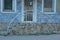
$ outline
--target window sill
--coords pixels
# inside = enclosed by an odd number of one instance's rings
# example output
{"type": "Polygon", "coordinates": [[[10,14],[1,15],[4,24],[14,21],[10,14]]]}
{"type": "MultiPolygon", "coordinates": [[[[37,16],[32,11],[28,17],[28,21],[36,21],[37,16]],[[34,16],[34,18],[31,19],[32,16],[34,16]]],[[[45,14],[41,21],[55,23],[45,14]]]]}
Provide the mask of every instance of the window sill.
{"type": "Polygon", "coordinates": [[[57,12],[42,12],[45,14],[55,14],[57,12]]]}
{"type": "Polygon", "coordinates": [[[36,23],[33,21],[24,21],[21,23],[36,23]]]}
{"type": "Polygon", "coordinates": [[[4,12],[6,11],[0,13],[16,13],[16,11],[14,12],[4,12]]]}

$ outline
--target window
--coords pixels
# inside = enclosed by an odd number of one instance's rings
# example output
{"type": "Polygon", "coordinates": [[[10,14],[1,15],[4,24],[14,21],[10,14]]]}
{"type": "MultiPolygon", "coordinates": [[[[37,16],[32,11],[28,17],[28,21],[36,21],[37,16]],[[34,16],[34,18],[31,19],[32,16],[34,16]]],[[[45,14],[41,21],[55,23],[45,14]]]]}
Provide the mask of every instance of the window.
{"type": "Polygon", "coordinates": [[[36,15],[37,9],[36,11],[37,6],[35,2],[38,2],[35,0],[22,0],[22,22],[36,22],[36,15]]]}
{"type": "Polygon", "coordinates": [[[34,9],[35,2],[32,0],[23,0],[23,15],[24,13],[23,21],[27,22],[25,21],[30,22],[34,21],[34,15],[35,15],[34,11],[35,7],[34,9]]]}
{"type": "Polygon", "coordinates": [[[33,11],[33,0],[24,0],[24,8],[25,14],[24,12],[25,17],[24,15],[24,21],[32,21],[33,15],[32,16],[33,12],[32,9],[33,11]]]}
{"type": "Polygon", "coordinates": [[[5,12],[7,13],[10,12],[8,13],[12,12],[15,12],[16,10],[16,0],[1,0],[2,4],[1,2],[1,11],[5,13],[5,12]]]}
{"type": "Polygon", "coordinates": [[[3,8],[4,12],[6,10],[12,10],[12,0],[4,0],[4,10],[3,8]]]}
{"type": "Polygon", "coordinates": [[[32,10],[33,8],[33,0],[24,0],[24,10],[32,10]]]}
{"type": "Polygon", "coordinates": [[[31,11],[27,11],[29,12],[24,13],[24,21],[33,21],[33,14],[32,13],[34,12],[31,11]]]}
{"type": "Polygon", "coordinates": [[[56,0],[37,0],[37,11],[40,12],[53,12],[51,13],[56,12],[56,0]]]}
{"type": "Polygon", "coordinates": [[[53,5],[53,1],[51,0],[44,0],[44,11],[47,12],[54,12],[53,5]]]}

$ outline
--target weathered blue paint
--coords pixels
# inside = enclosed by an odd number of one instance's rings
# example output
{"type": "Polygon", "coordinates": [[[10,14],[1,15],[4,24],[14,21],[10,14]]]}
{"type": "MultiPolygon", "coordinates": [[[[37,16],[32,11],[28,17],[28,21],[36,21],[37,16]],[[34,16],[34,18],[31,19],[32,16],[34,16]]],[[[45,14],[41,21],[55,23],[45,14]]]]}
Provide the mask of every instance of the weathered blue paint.
{"type": "MultiPolygon", "coordinates": [[[[16,9],[17,7],[17,12],[15,13],[1,13],[1,10],[0,13],[0,22],[12,22],[10,21],[14,19],[14,22],[20,22],[21,20],[21,3],[17,3],[16,7],[17,5],[16,9]],[[15,19],[13,18],[17,15],[18,15],[15,19]]],[[[1,3],[0,5],[0,10],[1,8],[1,3]]]]}
{"type": "Polygon", "coordinates": [[[37,22],[44,23],[60,23],[60,13],[56,12],[55,14],[43,14],[45,13],[40,14],[41,12],[37,14],[37,22]]]}
{"type": "MultiPolygon", "coordinates": [[[[0,22],[11,22],[13,20],[13,22],[21,22],[21,19],[22,19],[22,11],[21,10],[22,10],[22,6],[21,6],[22,5],[21,2],[18,2],[17,5],[16,5],[17,7],[16,8],[17,8],[17,12],[16,13],[1,13],[1,11],[0,11],[0,22]],[[16,15],[19,15],[16,17],[16,15]],[[15,17],[16,17],[16,18],[15,17]],[[15,19],[14,19],[15,18],[15,19]]],[[[55,13],[54,14],[45,14],[39,11],[40,10],[40,6],[39,6],[40,4],[38,5],[39,8],[37,8],[39,10],[37,11],[37,18],[36,19],[37,19],[37,22],[39,22],[39,23],[60,23],[60,13],[58,11],[55,13]]],[[[0,4],[0,10],[1,10],[1,4],[0,4]]],[[[1,2],[1,0],[0,1],[1,2]]]]}

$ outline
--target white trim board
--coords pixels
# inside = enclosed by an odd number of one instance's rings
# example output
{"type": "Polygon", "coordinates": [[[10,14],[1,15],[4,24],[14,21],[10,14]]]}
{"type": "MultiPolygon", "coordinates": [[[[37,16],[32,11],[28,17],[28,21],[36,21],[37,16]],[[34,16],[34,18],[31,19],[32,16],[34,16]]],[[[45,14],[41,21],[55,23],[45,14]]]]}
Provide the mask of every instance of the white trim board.
{"type": "Polygon", "coordinates": [[[16,13],[16,0],[12,0],[13,2],[12,7],[14,11],[9,11],[11,12],[7,11],[3,11],[4,5],[3,1],[5,0],[1,0],[1,12],[4,13],[16,13]]]}

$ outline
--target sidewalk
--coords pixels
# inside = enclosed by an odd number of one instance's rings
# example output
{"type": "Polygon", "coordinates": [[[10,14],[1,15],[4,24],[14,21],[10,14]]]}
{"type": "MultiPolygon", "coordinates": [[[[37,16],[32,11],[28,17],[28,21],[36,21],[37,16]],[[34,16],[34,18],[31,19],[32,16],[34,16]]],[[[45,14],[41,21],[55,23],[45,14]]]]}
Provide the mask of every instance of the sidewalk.
{"type": "Polygon", "coordinates": [[[27,35],[15,36],[17,35],[11,36],[0,36],[0,40],[60,40],[60,35],[59,34],[57,35],[27,35]]]}

